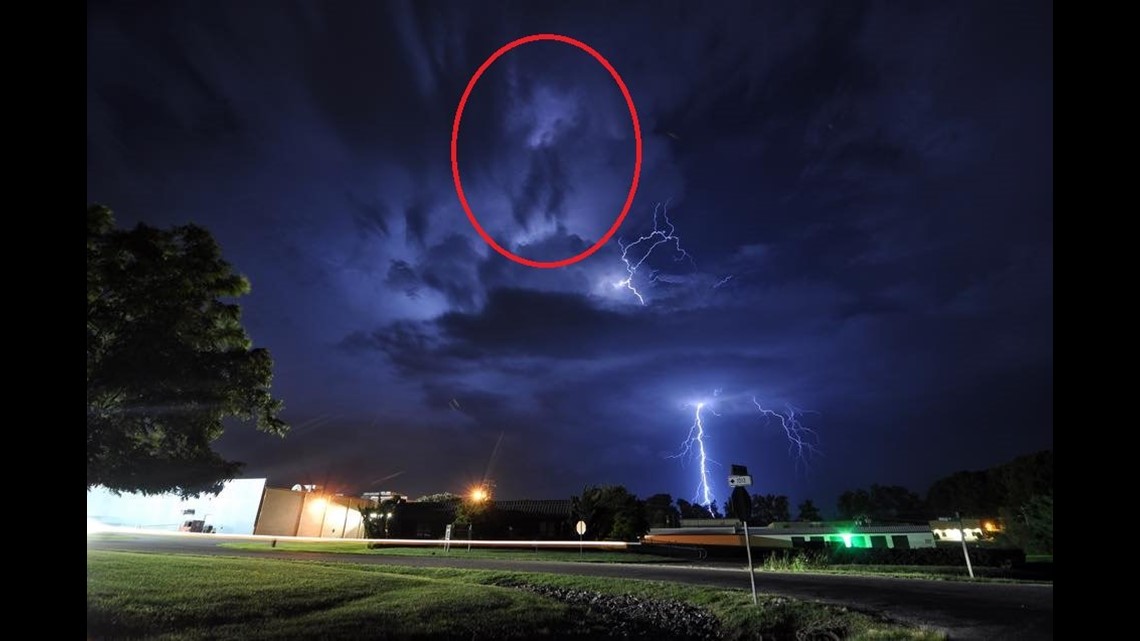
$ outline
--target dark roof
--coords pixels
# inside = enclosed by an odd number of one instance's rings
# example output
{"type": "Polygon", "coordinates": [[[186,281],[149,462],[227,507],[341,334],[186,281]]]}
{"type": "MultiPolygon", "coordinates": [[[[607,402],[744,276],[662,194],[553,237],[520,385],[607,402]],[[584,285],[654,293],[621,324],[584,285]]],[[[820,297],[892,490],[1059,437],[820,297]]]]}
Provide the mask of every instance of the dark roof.
{"type": "MultiPolygon", "coordinates": [[[[930,528],[922,525],[895,525],[889,526],[840,527],[749,527],[749,534],[755,536],[832,536],[844,534],[853,535],[886,534],[916,534],[931,533],[930,528]]],[[[678,528],[652,528],[649,534],[742,534],[742,528],[733,526],[712,526],[698,527],[685,526],[678,528]]]]}

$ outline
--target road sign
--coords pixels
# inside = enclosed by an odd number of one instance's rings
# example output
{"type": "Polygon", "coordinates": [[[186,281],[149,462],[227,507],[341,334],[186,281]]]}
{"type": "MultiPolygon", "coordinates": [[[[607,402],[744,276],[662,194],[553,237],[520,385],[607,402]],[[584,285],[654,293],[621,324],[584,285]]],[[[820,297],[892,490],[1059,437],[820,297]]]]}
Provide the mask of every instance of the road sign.
{"type": "Polygon", "coordinates": [[[579,520],[576,525],[576,531],[581,537],[586,533],[587,527],[585,521],[579,520]]]}
{"type": "Polygon", "coordinates": [[[746,487],[752,485],[752,479],[751,475],[734,475],[728,477],[728,482],[731,487],[746,487]]]}

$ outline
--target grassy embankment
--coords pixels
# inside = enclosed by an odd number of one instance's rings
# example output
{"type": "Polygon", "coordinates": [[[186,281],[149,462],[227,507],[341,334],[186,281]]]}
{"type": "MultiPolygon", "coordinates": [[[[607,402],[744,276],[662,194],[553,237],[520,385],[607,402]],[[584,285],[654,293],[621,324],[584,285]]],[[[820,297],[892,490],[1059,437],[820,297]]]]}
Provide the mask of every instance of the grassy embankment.
{"type": "Polygon", "coordinates": [[[669,629],[652,630],[653,620],[636,620],[636,608],[605,612],[519,589],[523,586],[570,589],[605,595],[631,595],[634,599],[687,603],[714,614],[720,639],[812,638],[813,631],[825,638],[926,640],[943,638],[940,634],[897,625],[839,607],[764,595],[760,607],[752,607],[749,592],[652,582],[496,571],[412,568],[289,561],[266,558],[205,557],[88,550],[88,638],[237,639],[336,639],[340,638],[423,639],[586,639],[618,634],[627,623],[653,638],[669,639],[669,629]]]}

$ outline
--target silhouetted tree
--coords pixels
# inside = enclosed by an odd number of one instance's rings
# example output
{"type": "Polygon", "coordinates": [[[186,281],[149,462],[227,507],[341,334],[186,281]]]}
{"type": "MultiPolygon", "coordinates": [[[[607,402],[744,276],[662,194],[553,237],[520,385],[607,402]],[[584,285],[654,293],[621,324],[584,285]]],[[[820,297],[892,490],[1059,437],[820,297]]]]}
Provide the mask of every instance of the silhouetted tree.
{"type": "Polygon", "coordinates": [[[927,518],[924,502],[918,495],[900,486],[885,486],[873,484],[869,491],[862,489],[844,492],[838,499],[837,508],[841,519],[867,523],[886,523],[904,521],[920,521],[927,518]]]}
{"type": "Polygon", "coordinates": [[[1053,554],[1053,495],[1037,495],[1032,497],[1016,510],[1003,509],[1001,515],[1004,526],[1003,537],[1006,541],[1030,554],[1053,554]]]}
{"type": "Polygon", "coordinates": [[[865,490],[860,489],[858,490],[849,490],[840,495],[837,502],[837,511],[840,519],[861,522],[868,521],[871,517],[872,508],[869,493],[865,490]]]}
{"type": "Polygon", "coordinates": [[[699,504],[691,503],[684,499],[678,498],[677,505],[681,519],[706,519],[713,518],[711,511],[706,507],[699,504]]]}
{"type": "Polygon", "coordinates": [[[961,471],[933,482],[927,495],[927,506],[932,516],[950,516],[959,511],[964,516],[982,518],[995,515],[1002,511],[1016,512],[1035,496],[1051,496],[1053,488],[1053,454],[1051,449],[1016,458],[1010,462],[980,471],[961,471]]]}
{"type": "Polygon", "coordinates": [[[647,530],[643,503],[623,486],[616,485],[585,487],[581,496],[575,498],[574,503],[578,518],[587,521],[587,536],[597,540],[635,540],[647,530]]]}
{"type": "Polygon", "coordinates": [[[680,512],[673,504],[673,498],[668,494],[655,494],[644,501],[646,521],[650,527],[679,527],[680,512]]]}
{"type": "Polygon", "coordinates": [[[719,519],[724,517],[718,508],[717,502],[713,499],[707,507],[708,510],[712,518],[719,519]]]}
{"type": "Polygon", "coordinates": [[[112,490],[148,493],[178,492],[185,496],[220,491],[225,481],[238,475],[242,463],[225,460],[210,447],[223,432],[223,420],[231,417],[254,422],[259,429],[277,435],[285,435],[287,426],[278,417],[282,404],[270,394],[273,362],[268,351],[254,348],[241,323],[239,306],[227,300],[249,293],[250,283],[221,258],[220,248],[208,231],[190,224],[164,231],[141,224],[129,231],[115,229],[110,209],[93,205],[87,209],[87,488],[100,485],[112,490]]]}
{"type": "Polygon", "coordinates": [[[752,513],[750,521],[758,525],[767,525],[774,522],[784,522],[791,521],[788,496],[776,495],[772,494],[764,495],[757,494],[752,496],[752,513]]]}
{"type": "Polygon", "coordinates": [[[806,499],[798,505],[799,514],[797,520],[800,521],[814,522],[823,520],[822,515],[811,499],[806,499]]]}
{"type": "Polygon", "coordinates": [[[389,499],[377,505],[364,507],[359,510],[364,526],[366,538],[372,538],[377,539],[386,537],[388,533],[388,526],[391,520],[396,514],[399,504],[398,499],[389,499]]]}

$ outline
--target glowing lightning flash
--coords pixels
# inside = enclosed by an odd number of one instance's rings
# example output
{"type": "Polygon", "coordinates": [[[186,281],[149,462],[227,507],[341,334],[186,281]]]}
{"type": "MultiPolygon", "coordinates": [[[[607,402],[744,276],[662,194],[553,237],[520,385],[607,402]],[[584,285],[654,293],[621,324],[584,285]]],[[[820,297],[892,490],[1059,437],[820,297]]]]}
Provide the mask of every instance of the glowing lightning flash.
{"type": "Polygon", "coordinates": [[[697,403],[695,413],[695,417],[688,436],[683,443],[681,452],[671,458],[685,457],[690,458],[696,457],[698,461],[700,480],[695,499],[699,503],[707,507],[714,499],[709,481],[708,466],[709,462],[716,463],[707,457],[704,439],[704,428],[700,411],[705,407],[705,403],[697,403]]]}
{"type": "MultiPolygon", "coordinates": [[[[709,457],[706,447],[706,434],[702,411],[707,410],[715,415],[721,416],[702,402],[696,404],[694,419],[687,437],[682,443],[680,452],[669,458],[697,459],[699,471],[699,480],[694,501],[707,507],[716,499],[709,480],[709,464],[718,464],[709,457]]],[[[799,417],[806,412],[788,404],[786,413],[766,408],[753,396],[751,400],[761,414],[769,421],[774,420],[782,427],[789,442],[789,453],[795,456],[797,460],[806,462],[808,457],[819,453],[816,447],[818,440],[817,433],[803,424],[799,417]]],[[[721,390],[717,388],[713,395],[719,397],[721,390]]]]}
{"type": "MultiPolygon", "coordinates": [[[[674,248],[674,261],[679,262],[686,259],[692,260],[691,256],[681,247],[679,237],[675,235],[675,227],[668,218],[668,205],[659,203],[654,210],[654,224],[653,231],[626,245],[619,238],[618,243],[622,250],[621,258],[628,274],[626,278],[613,284],[615,288],[624,287],[633,293],[642,305],[646,304],[645,299],[632,282],[638,270],[658,246],[667,243],[672,243],[674,248]],[[664,223],[659,224],[659,214],[664,223]]],[[[650,282],[655,282],[658,271],[653,269],[648,278],[650,282]]]]}
{"type": "Polygon", "coordinates": [[[788,404],[786,414],[764,408],[754,396],[751,400],[760,413],[769,419],[775,419],[784,430],[789,442],[789,453],[795,455],[800,462],[806,460],[806,455],[819,454],[815,446],[818,442],[818,436],[815,431],[803,425],[798,416],[804,412],[788,404]]]}

